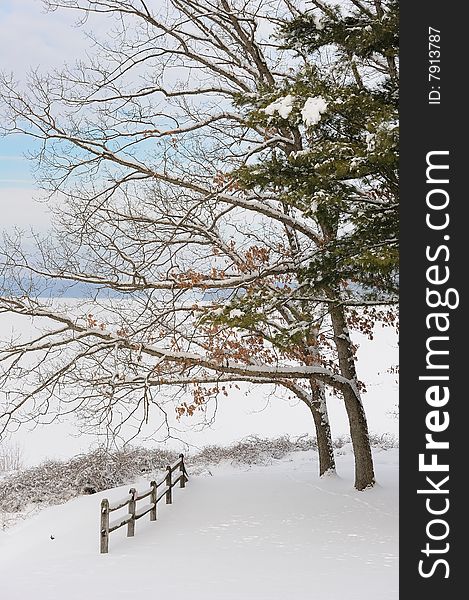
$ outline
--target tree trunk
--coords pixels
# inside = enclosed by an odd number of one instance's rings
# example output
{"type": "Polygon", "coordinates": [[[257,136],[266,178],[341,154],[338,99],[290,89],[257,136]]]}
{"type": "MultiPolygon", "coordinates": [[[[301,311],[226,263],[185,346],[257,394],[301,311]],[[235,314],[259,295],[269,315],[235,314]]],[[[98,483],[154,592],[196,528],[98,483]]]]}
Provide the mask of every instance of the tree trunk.
{"type": "Polygon", "coordinates": [[[330,307],[330,312],[334,335],[334,341],[336,346],[341,374],[353,383],[353,389],[349,387],[344,389],[343,395],[349,422],[351,439],[355,458],[355,486],[357,490],[363,490],[375,484],[375,479],[373,461],[369,437],[367,422],[358,387],[355,365],[355,358],[352,343],[350,339],[343,307],[339,306],[330,307]]]}
{"type": "Polygon", "coordinates": [[[318,454],[319,458],[319,475],[321,476],[327,473],[335,473],[335,460],[333,448],[331,432],[327,411],[327,406],[325,400],[325,385],[312,379],[310,380],[311,394],[305,389],[294,383],[285,381],[284,386],[291,391],[308,406],[312,414],[315,427],[318,454]]]}
{"type": "Polygon", "coordinates": [[[312,413],[316,431],[317,446],[319,459],[319,474],[322,476],[328,473],[335,473],[336,467],[330,426],[326,407],[324,385],[311,381],[312,399],[308,404],[312,413]]]}

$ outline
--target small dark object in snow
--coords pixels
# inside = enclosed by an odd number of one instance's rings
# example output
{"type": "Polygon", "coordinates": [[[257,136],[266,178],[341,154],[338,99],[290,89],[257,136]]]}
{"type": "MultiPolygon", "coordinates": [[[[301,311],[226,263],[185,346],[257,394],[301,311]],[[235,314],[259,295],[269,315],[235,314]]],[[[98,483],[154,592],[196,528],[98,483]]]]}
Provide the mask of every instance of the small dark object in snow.
{"type": "Polygon", "coordinates": [[[83,494],[89,495],[97,493],[97,489],[94,487],[90,485],[87,485],[83,487],[83,494]]]}
{"type": "Polygon", "coordinates": [[[53,540],[56,538],[52,535],[50,535],[50,539],[53,540]]]}

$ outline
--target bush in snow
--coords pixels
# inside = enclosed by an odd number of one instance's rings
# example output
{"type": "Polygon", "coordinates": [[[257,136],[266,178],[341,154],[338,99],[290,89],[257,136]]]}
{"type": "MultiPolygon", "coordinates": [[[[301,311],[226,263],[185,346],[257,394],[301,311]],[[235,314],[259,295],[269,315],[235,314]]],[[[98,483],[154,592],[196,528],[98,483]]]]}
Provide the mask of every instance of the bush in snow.
{"type": "MultiPolygon", "coordinates": [[[[0,488],[0,513],[15,513],[24,510],[28,505],[43,506],[62,503],[82,494],[99,492],[107,489],[134,482],[136,478],[145,475],[148,479],[161,476],[167,464],[171,464],[177,460],[179,453],[175,451],[134,447],[116,451],[100,449],[76,457],[66,462],[49,460],[36,467],[21,471],[3,478],[0,488]]],[[[226,461],[233,465],[264,465],[283,458],[289,453],[317,449],[316,440],[306,435],[295,438],[284,436],[273,439],[261,438],[254,435],[228,446],[206,446],[197,454],[185,456],[189,472],[199,473],[205,469],[226,461]]],[[[385,450],[398,446],[397,439],[388,434],[370,436],[371,446],[385,450]]],[[[344,436],[335,440],[334,447],[341,453],[347,453],[351,438],[344,436]]]]}
{"type": "MultiPolygon", "coordinates": [[[[387,450],[399,447],[399,439],[393,435],[388,433],[376,434],[371,433],[369,436],[371,447],[377,450],[387,450]]],[[[333,442],[334,448],[338,455],[351,454],[353,451],[350,436],[346,435],[335,438],[333,442]]]]}
{"type": "Polygon", "coordinates": [[[293,439],[288,436],[283,436],[274,439],[260,438],[257,436],[253,435],[229,446],[208,446],[204,448],[196,455],[188,458],[188,464],[201,465],[209,466],[218,464],[223,461],[228,461],[233,464],[243,464],[247,465],[258,464],[264,464],[274,459],[280,459],[290,452],[311,450],[317,448],[316,440],[306,435],[293,439]]]}
{"type": "Polygon", "coordinates": [[[0,511],[11,512],[19,511],[28,504],[39,504],[44,505],[61,503],[84,493],[97,492],[128,483],[145,473],[163,470],[166,465],[176,461],[178,453],[164,450],[149,450],[138,448],[129,449],[112,452],[101,449],[76,457],[66,462],[49,460],[36,467],[28,469],[4,479],[0,491],[0,511]]]}

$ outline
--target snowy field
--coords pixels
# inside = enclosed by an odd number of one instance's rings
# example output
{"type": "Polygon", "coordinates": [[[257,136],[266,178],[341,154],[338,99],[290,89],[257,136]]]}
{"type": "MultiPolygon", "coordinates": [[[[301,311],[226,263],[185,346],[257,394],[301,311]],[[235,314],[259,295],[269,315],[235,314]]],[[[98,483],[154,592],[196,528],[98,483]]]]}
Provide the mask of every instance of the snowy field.
{"type": "MultiPolygon", "coordinates": [[[[397,532],[398,490],[398,453],[396,449],[374,452],[379,486],[364,492],[353,491],[353,457],[343,449],[338,457],[338,477],[318,478],[314,452],[297,452],[266,466],[235,467],[228,464],[203,470],[199,475],[192,476],[185,489],[175,489],[173,506],[161,505],[158,522],[152,524],[147,517],[137,521],[135,538],[126,538],[123,528],[111,534],[109,555],[99,555],[99,507],[102,497],[117,500],[127,493],[129,486],[75,499],[63,505],[52,507],[0,534],[0,569],[1,597],[10,600],[112,600],[162,598],[181,600],[395,600],[398,596],[397,532]]],[[[145,480],[136,481],[136,488],[145,489],[145,480]]]]}

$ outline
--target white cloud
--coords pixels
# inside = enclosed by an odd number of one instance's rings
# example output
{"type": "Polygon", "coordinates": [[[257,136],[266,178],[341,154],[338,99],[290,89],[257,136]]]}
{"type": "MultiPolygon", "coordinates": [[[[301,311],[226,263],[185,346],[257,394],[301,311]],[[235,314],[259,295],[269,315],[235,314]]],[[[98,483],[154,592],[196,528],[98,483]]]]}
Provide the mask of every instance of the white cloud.
{"type": "Polygon", "coordinates": [[[14,227],[25,228],[31,227],[42,230],[47,229],[50,225],[50,217],[47,205],[38,199],[38,192],[29,187],[15,188],[2,187],[0,190],[0,229],[9,229],[14,227]]]}
{"type": "Polygon", "coordinates": [[[53,66],[60,66],[65,62],[74,61],[90,43],[85,37],[83,29],[74,26],[77,21],[78,15],[72,11],[59,10],[51,14],[44,11],[41,0],[3,0],[0,9],[0,69],[14,74],[17,79],[23,79],[24,75],[32,68],[39,67],[46,70],[53,66]]]}

